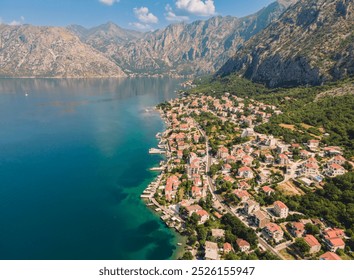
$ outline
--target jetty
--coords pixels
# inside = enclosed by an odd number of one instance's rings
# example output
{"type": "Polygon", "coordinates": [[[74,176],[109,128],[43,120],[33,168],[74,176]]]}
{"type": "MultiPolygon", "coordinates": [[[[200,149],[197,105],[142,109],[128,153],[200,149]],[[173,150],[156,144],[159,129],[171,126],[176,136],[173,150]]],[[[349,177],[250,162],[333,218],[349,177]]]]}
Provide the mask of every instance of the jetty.
{"type": "Polygon", "coordinates": [[[149,154],[165,154],[166,152],[167,151],[160,149],[152,148],[150,149],[149,150],[149,154]]]}
{"type": "Polygon", "coordinates": [[[165,167],[161,166],[163,167],[156,167],[150,168],[150,171],[164,171],[165,167]]]}

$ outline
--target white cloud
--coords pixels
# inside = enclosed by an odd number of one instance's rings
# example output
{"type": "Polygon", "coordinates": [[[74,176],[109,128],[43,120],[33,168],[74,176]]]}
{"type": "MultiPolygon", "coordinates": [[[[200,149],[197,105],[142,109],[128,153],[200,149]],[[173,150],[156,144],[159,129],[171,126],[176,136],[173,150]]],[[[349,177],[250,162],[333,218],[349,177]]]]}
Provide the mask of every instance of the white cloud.
{"type": "Polygon", "coordinates": [[[111,6],[115,3],[117,3],[121,1],[119,0],[99,0],[100,3],[101,1],[101,3],[106,5],[111,6]]]}
{"type": "Polygon", "coordinates": [[[14,26],[22,25],[21,24],[21,22],[19,21],[14,20],[10,22],[9,25],[14,26]]]}
{"type": "Polygon", "coordinates": [[[16,26],[21,25],[23,24],[25,20],[24,16],[22,16],[21,15],[20,20],[14,20],[9,23],[8,24],[12,26],[16,26]]]}
{"type": "Polygon", "coordinates": [[[166,12],[164,15],[165,15],[166,20],[173,22],[186,21],[190,20],[188,16],[179,16],[175,14],[172,8],[168,3],[165,8],[166,12]]]}
{"type": "Polygon", "coordinates": [[[132,22],[134,23],[129,23],[129,25],[133,26],[138,29],[143,30],[152,30],[152,27],[148,24],[137,22],[132,22]]]}
{"type": "Polygon", "coordinates": [[[148,24],[158,23],[158,19],[155,15],[151,13],[147,7],[142,7],[140,8],[134,8],[134,10],[133,10],[136,17],[139,21],[143,23],[148,24]]]}
{"type": "Polygon", "coordinates": [[[214,5],[214,0],[176,0],[176,7],[179,9],[184,10],[192,14],[200,16],[207,16],[214,15],[216,12],[215,3],[214,5]]]}

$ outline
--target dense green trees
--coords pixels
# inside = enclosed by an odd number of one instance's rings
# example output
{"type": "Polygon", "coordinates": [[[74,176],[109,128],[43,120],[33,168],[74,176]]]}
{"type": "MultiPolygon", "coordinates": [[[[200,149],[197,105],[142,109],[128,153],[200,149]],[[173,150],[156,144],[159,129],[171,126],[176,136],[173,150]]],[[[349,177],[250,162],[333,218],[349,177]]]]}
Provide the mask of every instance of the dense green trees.
{"type": "Polygon", "coordinates": [[[317,191],[313,193],[309,193],[303,196],[283,197],[283,200],[291,210],[295,210],[303,213],[310,217],[315,217],[322,218],[334,226],[343,227],[347,229],[347,233],[351,236],[354,236],[354,172],[347,172],[345,175],[330,179],[328,179],[323,189],[317,191]]]}
{"type": "Polygon", "coordinates": [[[191,252],[189,251],[185,252],[184,255],[179,259],[182,260],[193,260],[193,256],[191,252]]]}
{"type": "Polygon", "coordinates": [[[231,234],[239,238],[245,239],[246,240],[250,243],[253,248],[258,244],[258,239],[256,234],[253,229],[247,227],[236,217],[228,213],[223,216],[221,220],[222,223],[229,232],[229,234],[231,234]]]}
{"type": "Polygon", "coordinates": [[[310,250],[310,246],[305,242],[303,238],[296,238],[294,245],[300,252],[304,255],[308,254],[310,250]]]}

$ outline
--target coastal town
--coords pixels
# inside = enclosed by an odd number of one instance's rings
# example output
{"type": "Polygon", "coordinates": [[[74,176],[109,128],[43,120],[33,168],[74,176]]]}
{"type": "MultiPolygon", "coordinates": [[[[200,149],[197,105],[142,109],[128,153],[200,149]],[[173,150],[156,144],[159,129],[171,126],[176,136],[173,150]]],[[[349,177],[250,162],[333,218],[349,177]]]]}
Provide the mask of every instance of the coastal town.
{"type": "Polygon", "coordinates": [[[219,260],[224,259],[315,259],[328,260],[351,259],[344,251],[346,244],[345,230],[334,226],[326,220],[291,210],[283,199],[301,195],[323,188],[324,180],[345,174],[353,163],[346,159],[341,148],[322,144],[320,137],[314,137],[305,143],[285,142],[282,139],[256,132],[257,126],[268,122],[272,116],[284,113],[273,105],[268,105],[249,98],[240,98],[226,92],[221,96],[201,95],[183,95],[176,99],[159,105],[158,109],[166,125],[166,130],[156,135],[160,142],[157,148],[151,148],[150,154],[165,154],[165,161],[151,170],[161,172],[155,181],[151,183],[141,196],[157,212],[161,212],[161,218],[169,227],[174,228],[186,237],[185,250],[183,259],[219,260]]]}

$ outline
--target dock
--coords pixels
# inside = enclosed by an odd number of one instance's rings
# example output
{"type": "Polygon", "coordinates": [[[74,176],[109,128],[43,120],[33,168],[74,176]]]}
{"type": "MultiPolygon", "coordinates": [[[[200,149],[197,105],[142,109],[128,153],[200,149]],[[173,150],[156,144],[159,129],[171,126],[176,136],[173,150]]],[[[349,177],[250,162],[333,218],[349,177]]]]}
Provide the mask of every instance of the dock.
{"type": "Polygon", "coordinates": [[[152,167],[154,168],[150,168],[150,171],[164,171],[165,167],[152,167]]]}
{"type": "Polygon", "coordinates": [[[165,154],[166,152],[167,151],[160,149],[152,148],[150,149],[149,150],[149,154],[165,154]]]}

